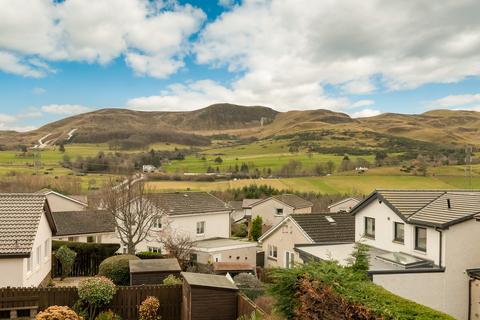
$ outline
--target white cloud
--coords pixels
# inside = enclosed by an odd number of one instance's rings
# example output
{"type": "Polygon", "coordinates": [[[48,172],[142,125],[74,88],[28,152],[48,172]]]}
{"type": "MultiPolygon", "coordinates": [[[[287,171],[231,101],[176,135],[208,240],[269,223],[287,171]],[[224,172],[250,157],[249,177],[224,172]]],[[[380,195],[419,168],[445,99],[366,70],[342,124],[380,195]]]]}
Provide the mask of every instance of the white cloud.
{"type": "Polygon", "coordinates": [[[0,114],[0,123],[2,123],[9,122],[7,123],[14,122],[16,119],[16,117],[11,115],[5,114],[0,114]]]}
{"type": "Polygon", "coordinates": [[[139,74],[162,78],[176,72],[183,64],[182,59],[189,50],[188,37],[199,30],[206,15],[200,10],[188,5],[181,5],[168,0],[152,2],[141,0],[106,0],[94,1],[72,0],[56,3],[50,0],[38,0],[33,2],[28,0],[18,0],[14,1],[0,0],[2,9],[0,13],[0,49],[10,53],[6,63],[0,55],[0,70],[30,77],[40,77],[54,71],[46,64],[50,61],[63,60],[105,64],[120,56],[125,55],[127,63],[139,74]]]}
{"type": "Polygon", "coordinates": [[[229,8],[233,6],[235,4],[235,0],[218,0],[218,5],[225,8],[229,8]]]}
{"type": "Polygon", "coordinates": [[[74,115],[87,112],[92,111],[92,109],[88,107],[80,105],[64,104],[50,104],[52,105],[47,105],[40,107],[43,112],[60,115],[74,115]]]}
{"type": "Polygon", "coordinates": [[[46,93],[48,91],[45,89],[40,87],[36,87],[32,89],[32,93],[39,95],[46,93]]]}
{"type": "Polygon", "coordinates": [[[384,88],[391,90],[414,88],[426,83],[439,82],[446,83],[459,81],[470,75],[480,75],[480,21],[476,15],[480,10],[480,2],[468,0],[443,1],[441,5],[428,0],[412,1],[383,1],[379,0],[365,1],[348,0],[336,1],[278,0],[270,1],[246,0],[239,5],[221,15],[216,21],[207,25],[195,47],[198,62],[214,66],[226,66],[230,71],[242,70],[247,76],[263,74],[267,75],[272,83],[282,84],[284,88],[317,84],[339,86],[347,93],[365,93],[384,88]]]}
{"type": "Polygon", "coordinates": [[[0,122],[0,131],[7,130],[11,130],[19,132],[23,132],[30,131],[36,129],[36,127],[34,126],[29,125],[27,126],[20,126],[12,125],[0,122]]]}
{"type": "Polygon", "coordinates": [[[434,100],[428,104],[428,108],[430,109],[449,108],[468,107],[468,108],[472,106],[472,104],[476,104],[480,102],[480,94],[466,94],[464,95],[451,95],[438,99],[434,100]]]}
{"type": "Polygon", "coordinates": [[[356,112],[351,115],[353,119],[354,118],[370,117],[375,116],[381,114],[381,111],[378,110],[368,109],[369,108],[356,112]]]}
{"type": "Polygon", "coordinates": [[[351,106],[352,108],[363,107],[369,106],[375,104],[375,101],[373,100],[364,99],[366,100],[361,100],[354,102],[351,106]]]}

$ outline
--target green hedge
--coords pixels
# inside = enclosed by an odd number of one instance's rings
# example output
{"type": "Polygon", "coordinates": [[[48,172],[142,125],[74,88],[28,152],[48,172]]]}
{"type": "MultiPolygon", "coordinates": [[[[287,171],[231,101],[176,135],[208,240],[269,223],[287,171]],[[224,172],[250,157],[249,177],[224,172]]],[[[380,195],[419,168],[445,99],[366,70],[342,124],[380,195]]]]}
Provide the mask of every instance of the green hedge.
{"type": "Polygon", "coordinates": [[[106,277],[110,279],[117,285],[130,285],[130,279],[129,260],[139,260],[141,259],[134,255],[116,255],[118,256],[113,256],[106,259],[100,264],[98,274],[106,277]]]}
{"type": "Polygon", "coordinates": [[[323,285],[330,286],[337,295],[343,298],[352,305],[360,305],[386,320],[428,320],[432,319],[447,320],[455,319],[445,314],[403,298],[399,297],[368,280],[363,273],[356,272],[347,267],[342,267],[334,262],[326,261],[322,262],[312,262],[289,269],[276,269],[272,272],[274,281],[268,288],[269,294],[276,298],[278,311],[284,314],[287,319],[294,319],[295,310],[301,305],[298,299],[299,286],[300,280],[308,276],[310,279],[319,281],[323,285]]]}
{"type": "Polygon", "coordinates": [[[141,259],[161,259],[165,256],[160,253],[145,251],[143,252],[139,252],[135,255],[141,259]]]}
{"type": "Polygon", "coordinates": [[[63,245],[67,246],[70,249],[74,251],[78,254],[88,254],[100,257],[104,259],[108,257],[113,256],[120,247],[120,244],[89,243],[78,242],[66,241],[61,241],[54,240],[52,243],[52,251],[55,251],[63,245]]]}

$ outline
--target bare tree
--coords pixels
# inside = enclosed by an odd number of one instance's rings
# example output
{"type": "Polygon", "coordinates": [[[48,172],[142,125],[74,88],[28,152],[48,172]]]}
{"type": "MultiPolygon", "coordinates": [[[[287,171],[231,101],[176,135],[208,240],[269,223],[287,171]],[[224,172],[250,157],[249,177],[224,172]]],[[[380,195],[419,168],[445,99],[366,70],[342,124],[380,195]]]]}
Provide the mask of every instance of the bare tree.
{"type": "Polygon", "coordinates": [[[177,232],[173,230],[168,230],[170,231],[164,233],[160,239],[160,240],[168,254],[173,257],[177,259],[183,270],[190,259],[193,247],[193,241],[188,233],[177,232]]]}
{"type": "Polygon", "coordinates": [[[136,246],[151,235],[151,231],[154,219],[158,219],[160,211],[154,200],[146,194],[144,181],[135,177],[130,177],[119,185],[112,181],[107,184],[100,193],[100,201],[99,206],[113,215],[117,232],[122,244],[127,247],[128,254],[135,254],[136,246]]]}

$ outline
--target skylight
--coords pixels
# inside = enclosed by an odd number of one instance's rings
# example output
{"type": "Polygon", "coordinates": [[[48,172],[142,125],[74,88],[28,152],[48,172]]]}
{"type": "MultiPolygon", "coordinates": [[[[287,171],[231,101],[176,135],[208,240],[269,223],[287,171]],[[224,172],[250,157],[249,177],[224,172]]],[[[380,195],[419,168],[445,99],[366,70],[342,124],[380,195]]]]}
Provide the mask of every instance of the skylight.
{"type": "Polygon", "coordinates": [[[420,268],[422,267],[427,268],[433,266],[433,262],[428,260],[422,259],[414,256],[399,252],[389,252],[377,256],[376,258],[385,261],[401,266],[407,269],[414,268],[420,268]]]}

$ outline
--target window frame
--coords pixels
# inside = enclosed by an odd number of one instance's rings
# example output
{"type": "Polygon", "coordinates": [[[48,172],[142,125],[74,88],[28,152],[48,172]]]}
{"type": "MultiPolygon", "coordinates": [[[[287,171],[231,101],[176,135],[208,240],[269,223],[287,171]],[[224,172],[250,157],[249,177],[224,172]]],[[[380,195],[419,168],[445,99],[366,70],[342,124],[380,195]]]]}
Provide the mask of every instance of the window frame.
{"type": "Polygon", "coordinates": [[[375,239],[375,218],[369,217],[364,217],[364,236],[371,239],[375,239]],[[371,221],[372,223],[372,231],[373,233],[371,234],[367,232],[368,228],[368,221],[371,221]]]}
{"type": "Polygon", "coordinates": [[[158,216],[154,218],[153,219],[152,224],[152,228],[157,229],[162,229],[162,225],[161,218],[162,217],[158,216]]]}
{"type": "Polygon", "coordinates": [[[414,235],[414,248],[417,252],[418,251],[426,253],[427,251],[427,228],[425,227],[415,226],[414,235]],[[419,246],[419,239],[418,235],[420,230],[424,230],[425,234],[425,246],[424,248],[419,246]]]}
{"type": "Polygon", "coordinates": [[[44,242],[44,259],[47,260],[48,260],[50,253],[50,239],[46,239],[44,242]]]}
{"type": "Polygon", "coordinates": [[[196,226],[196,234],[197,236],[201,236],[205,235],[206,225],[206,221],[202,220],[204,221],[197,221],[196,226]],[[198,231],[201,229],[201,232],[198,231]],[[201,227],[201,228],[198,227],[202,226],[201,227]]]}
{"type": "Polygon", "coordinates": [[[36,247],[36,253],[35,251],[36,256],[35,257],[35,265],[36,267],[40,267],[41,263],[42,263],[41,259],[42,255],[42,245],[40,245],[36,247]]]}
{"type": "Polygon", "coordinates": [[[276,208],[275,211],[276,209],[275,214],[275,216],[283,216],[284,214],[284,209],[282,208],[276,208]]]}
{"type": "Polygon", "coordinates": [[[405,224],[401,222],[394,222],[394,235],[393,240],[394,242],[404,244],[405,240],[405,224]],[[399,238],[398,235],[397,230],[397,226],[401,226],[399,225],[403,226],[403,234],[402,238],[399,238]]]}
{"type": "Polygon", "coordinates": [[[268,245],[268,258],[276,260],[278,259],[278,247],[274,245],[268,245]]]}
{"type": "Polygon", "coordinates": [[[161,254],[161,248],[159,247],[150,247],[149,245],[148,250],[148,251],[153,253],[157,253],[161,254]]]}

